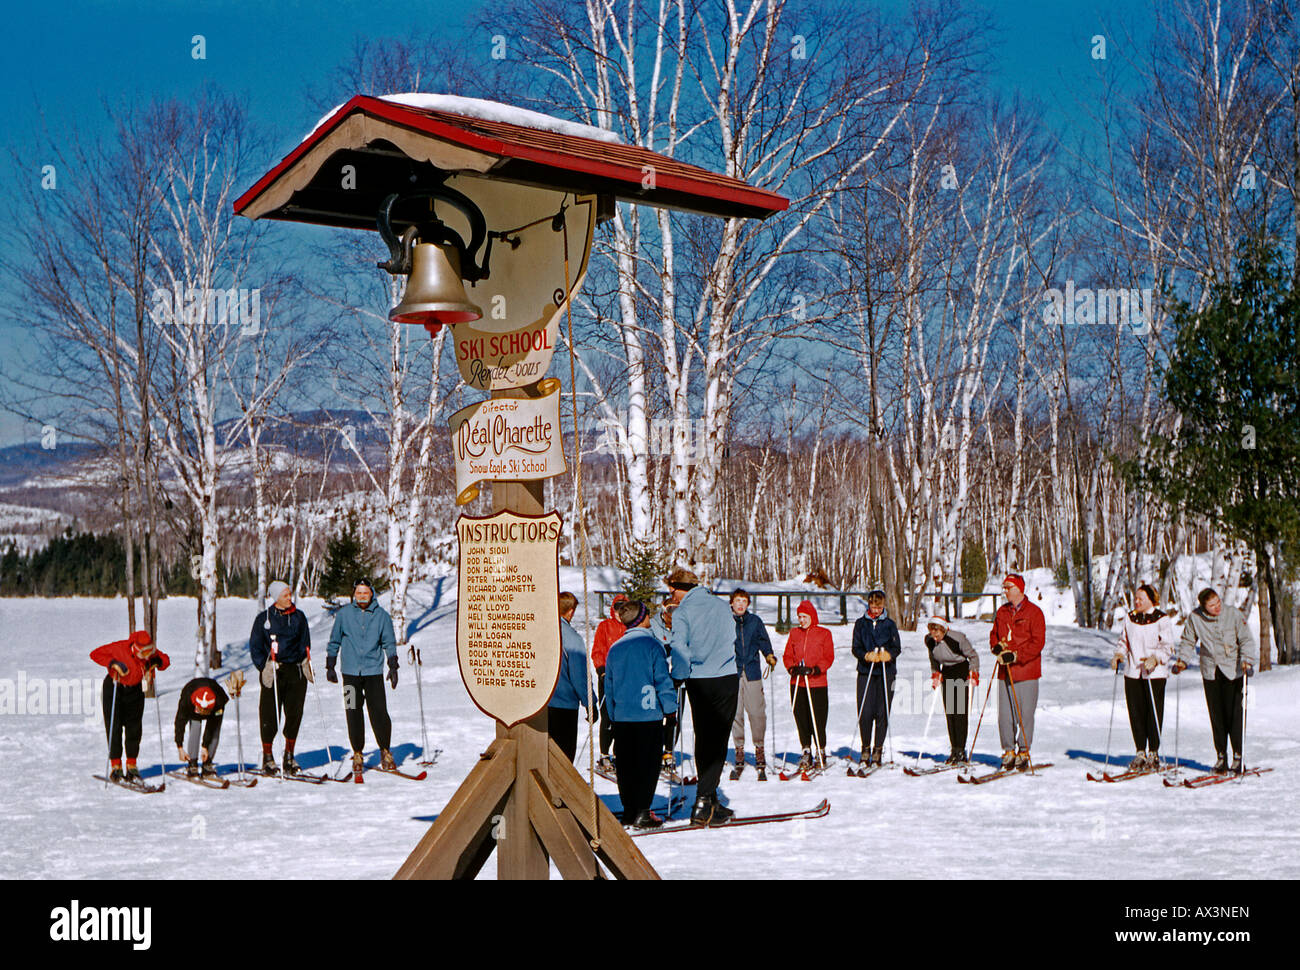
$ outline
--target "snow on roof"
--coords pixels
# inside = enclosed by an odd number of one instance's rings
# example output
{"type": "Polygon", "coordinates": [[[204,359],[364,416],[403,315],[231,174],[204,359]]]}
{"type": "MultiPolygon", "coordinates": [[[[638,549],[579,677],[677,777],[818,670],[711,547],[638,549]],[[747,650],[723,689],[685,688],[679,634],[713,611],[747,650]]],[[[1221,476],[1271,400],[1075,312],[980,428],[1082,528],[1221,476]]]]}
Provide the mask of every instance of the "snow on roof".
{"type": "MultiPolygon", "coordinates": [[[[566,120],[515,106],[483,99],[431,93],[399,93],[380,96],[382,100],[424,110],[440,111],[478,119],[507,123],[538,130],[591,139],[613,144],[623,144],[622,140],[615,132],[566,120]]],[[[334,107],[316,123],[308,137],[338,111],[343,104],[334,107]]]]}

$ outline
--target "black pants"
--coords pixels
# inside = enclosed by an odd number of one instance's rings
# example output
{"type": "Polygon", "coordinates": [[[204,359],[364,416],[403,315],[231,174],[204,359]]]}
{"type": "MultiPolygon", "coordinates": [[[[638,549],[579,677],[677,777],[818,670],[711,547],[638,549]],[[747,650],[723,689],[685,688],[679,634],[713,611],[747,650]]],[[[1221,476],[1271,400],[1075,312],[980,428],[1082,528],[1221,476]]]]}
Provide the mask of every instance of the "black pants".
{"type": "Polygon", "coordinates": [[[618,758],[617,785],[623,808],[622,820],[626,824],[632,823],[639,812],[650,809],[659,777],[662,752],[662,725],[659,720],[641,722],[615,722],[612,727],[618,758]]]}
{"type": "Polygon", "coordinates": [[[960,752],[965,750],[968,733],[968,688],[969,662],[963,661],[940,668],[942,679],[940,687],[950,743],[950,747],[953,752],[960,752]]]}
{"type": "Polygon", "coordinates": [[[801,748],[808,749],[815,741],[820,749],[826,746],[826,729],[828,713],[828,688],[824,686],[805,687],[802,681],[790,684],[792,706],[801,748]]]}
{"type": "Polygon", "coordinates": [[[678,715],[670,724],[665,722],[663,728],[663,739],[662,744],[665,751],[672,752],[676,747],[681,731],[681,718],[680,713],[683,708],[682,688],[678,688],[677,693],[678,715]]]}
{"type": "Polygon", "coordinates": [[[278,666],[274,688],[262,687],[259,702],[260,735],[263,745],[270,745],[275,737],[278,722],[277,703],[284,716],[283,736],[288,740],[296,740],[302,720],[308,682],[299,663],[288,663],[278,666]]]}
{"type": "Polygon", "coordinates": [[[363,750],[365,738],[363,708],[368,707],[370,723],[377,745],[386,751],[391,745],[391,721],[387,711],[384,678],[381,674],[365,676],[344,674],[342,678],[345,713],[350,743],[353,751],[358,752],[363,750]]]}
{"type": "Polygon", "coordinates": [[[694,678],[686,680],[686,690],[690,703],[695,735],[695,758],[698,769],[697,797],[711,797],[716,791],[726,757],[738,696],[739,682],[737,673],[715,678],[694,678]]]}
{"type": "Polygon", "coordinates": [[[855,698],[860,712],[859,721],[863,752],[875,747],[883,747],[888,726],[888,719],[891,708],[895,681],[895,671],[885,665],[877,663],[867,674],[858,672],[855,698]]]}
{"type": "Polygon", "coordinates": [[[142,721],[145,703],[143,685],[116,685],[116,700],[114,708],[114,681],[106,676],[103,682],[102,694],[103,714],[111,759],[117,760],[122,757],[124,736],[126,757],[134,760],[138,756],[142,734],[142,721]]]}
{"type": "Polygon", "coordinates": [[[578,708],[570,709],[552,707],[548,707],[548,735],[557,745],[571,762],[575,758],[577,746],[578,708]]]}
{"type": "Polygon", "coordinates": [[[1136,750],[1158,752],[1163,720],[1166,678],[1131,678],[1125,677],[1125,695],[1130,724],[1136,750]],[[1154,695],[1154,710],[1151,704],[1154,695]]]}
{"type": "Polygon", "coordinates": [[[1240,756],[1242,750],[1243,692],[1243,678],[1230,679],[1216,668],[1214,680],[1202,680],[1210,717],[1216,754],[1226,754],[1229,735],[1234,754],[1240,756]]]}
{"type": "Polygon", "coordinates": [[[598,679],[597,686],[600,719],[599,730],[599,739],[600,755],[605,756],[610,754],[612,744],[615,740],[615,733],[613,729],[613,724],[607,712],[605,701],[605,668],[600,668],[597,672],[598,679]]]}

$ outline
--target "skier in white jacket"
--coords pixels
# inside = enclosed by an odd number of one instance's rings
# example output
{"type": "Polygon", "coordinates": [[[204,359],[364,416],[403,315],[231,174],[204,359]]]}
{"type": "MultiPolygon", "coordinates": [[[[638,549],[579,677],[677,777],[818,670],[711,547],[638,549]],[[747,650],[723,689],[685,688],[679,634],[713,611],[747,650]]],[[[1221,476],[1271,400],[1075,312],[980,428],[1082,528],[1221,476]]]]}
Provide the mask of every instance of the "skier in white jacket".
{"type": "Polygon", "coordinates": [[[1124,617],[1117,650],[1110,664],[1114,670],[1123,662],[1125,677],[1125,696],[1136,753],[1129,771],[1150,771],[1159,769],[1159,747],[1163,724],[1164,701],[1170,661],[1177,647],[1171,618],[1158,607],[1158,593],[1150,584],[1143,584],[1134,591],[1134,610],[1124,617]]]}

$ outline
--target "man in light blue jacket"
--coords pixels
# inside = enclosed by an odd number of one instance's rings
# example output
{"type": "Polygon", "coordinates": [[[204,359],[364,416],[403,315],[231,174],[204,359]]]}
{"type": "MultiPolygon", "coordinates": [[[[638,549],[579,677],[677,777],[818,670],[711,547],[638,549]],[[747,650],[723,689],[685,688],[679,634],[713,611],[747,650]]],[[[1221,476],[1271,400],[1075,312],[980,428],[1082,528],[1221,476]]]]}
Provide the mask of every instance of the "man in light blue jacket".
{"type": "Polygon", "coordinates": [[[697,799],[692,811],[692,823],[703,825],[717,825],[727,822],[734,813],[718,801],[717,788],[728,747],[728,739],[735,716],[739,687],[735,647],[736,630],[731,610],[724,601],[699,585],[698,577],[686,569],[676,568],[666,579],[676,605],[673,613],[671,642],[671,674],[674,681],[685,682],[695,733],[695,756],[698,768],[697,799]]]}
{"type": "Polygon", "coordinates": [[[362,709],[368,705],[370,724],[381,753],[380,770],[396,770],[391,750],[391,721],[387,711],[383,672],[386,658],[390,683],[395,690],[398,682],[398,661],[393,623],[390,616],[375,600],[373,587],[368,579],[358,579],[351,601],[337,611],[327,651],[326,670],[328,681],[338,683],[336,664],[341,656],[345,713],[353,757],[353,772],[359,776],[364,766],[362,753],[365,735],[362,709]]]}
{"type": "Polygon", "coordinates": [[[560,619],[561,659],[559,678],[548,705],[548,735],[572,762],[576,753],[579,706],[588,709],[588,694],[587,653],[582,637],[572,626],[577,604],[577,597],[572,592],[564,591],[559,594],[558,603],[560,619]]]}
{"type": "Polygon", "coordinates": [[[666,718],[670,723],[676,720],[677,698],[661,643],[649,630],[650,616],[645,604],[633,601],[618,604],[619,619],[628,630],[611,645],[606,661],[606,705],[612,720],[618,761],[617,783],[624,810],[623,823],[642,829],[658,828],[663,822],[650,811],[658,778],[666,718]]]}

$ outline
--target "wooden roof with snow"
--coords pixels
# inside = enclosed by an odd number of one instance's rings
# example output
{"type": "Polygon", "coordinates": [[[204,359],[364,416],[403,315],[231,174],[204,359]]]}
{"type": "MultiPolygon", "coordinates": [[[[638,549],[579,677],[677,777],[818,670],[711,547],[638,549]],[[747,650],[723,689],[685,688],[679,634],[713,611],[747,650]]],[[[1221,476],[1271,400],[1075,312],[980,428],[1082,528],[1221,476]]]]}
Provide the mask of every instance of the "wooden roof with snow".
{"type": "Polygon", "coordinates": [[[234,203],[235,213],[251,218],[267,218],[373,230],[380,202],[392,191],[426,189],[450,172],[603,197],[721,217],[763,218],[787,208],[789,201],[780,195],[645,149],[570,133],[576,126],[551,130],[358,95],[330,114],[305,140],[234,203]],[[642,187],[648,171],[654,169],[654,187],[642,187]]]}

